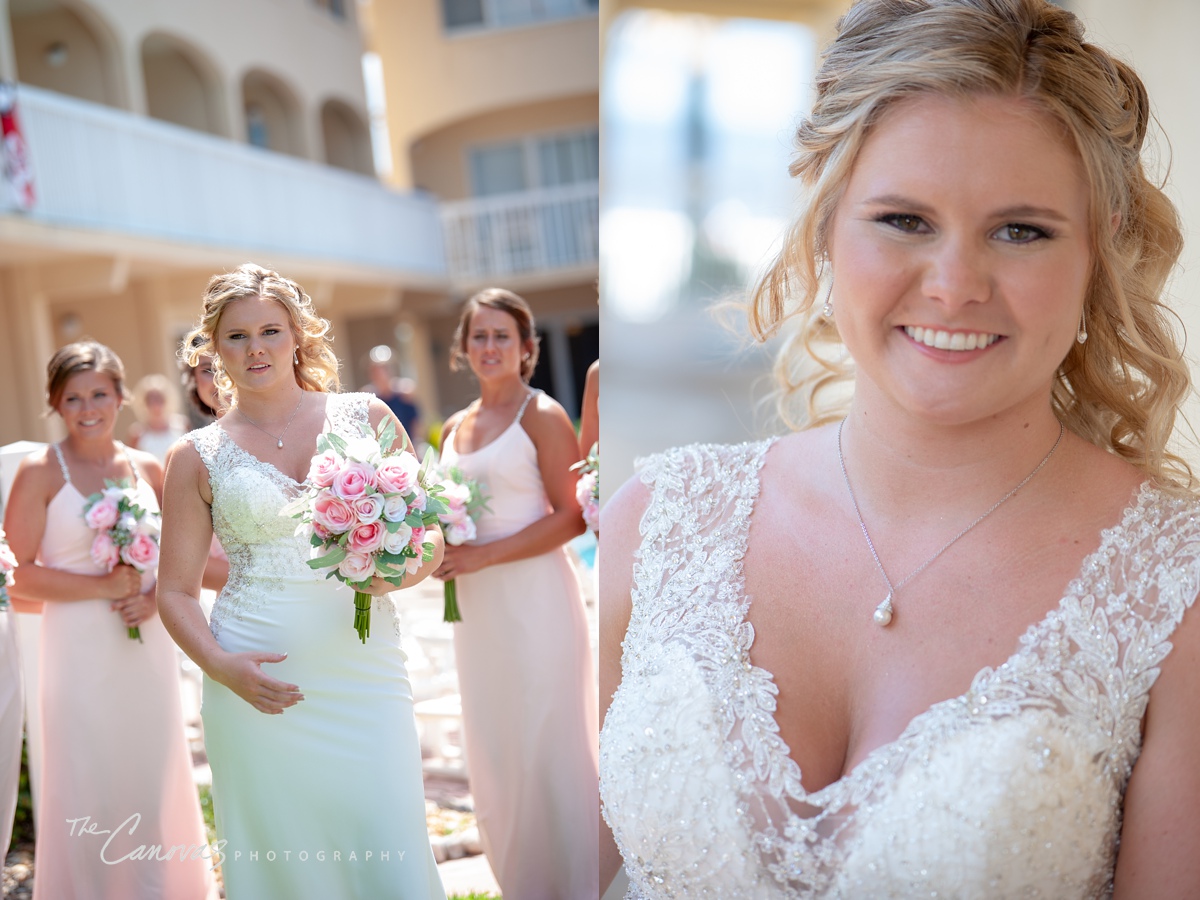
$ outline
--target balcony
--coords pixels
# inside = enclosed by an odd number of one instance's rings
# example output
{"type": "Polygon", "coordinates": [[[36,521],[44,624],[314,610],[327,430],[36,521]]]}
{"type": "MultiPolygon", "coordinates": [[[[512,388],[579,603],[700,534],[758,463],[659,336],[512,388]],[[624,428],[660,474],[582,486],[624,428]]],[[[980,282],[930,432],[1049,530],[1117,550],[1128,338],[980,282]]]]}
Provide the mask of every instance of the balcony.
{"type": "Polygon", "coordinates": [[[452,281],[458,285],[480,284],[501,277],[594,277],[598,261],[598,231],[599,185],[593,182],[442,204],[441,212],[448,272],[452,281]]]}
{"type": "Polygon", "coordinates": [[[17,216],[51,226],[98,231],[237,252],[244,257],[279,253],[334,264],[368,267],[441,283],[447,275],[435,199],[391,191],[372,178],[275,153],[22,84],[18,91],[18,115],[30,154],[36,193],[35,206],[27,213],[14,212],[0,191],[0,219],[17,216]]]}

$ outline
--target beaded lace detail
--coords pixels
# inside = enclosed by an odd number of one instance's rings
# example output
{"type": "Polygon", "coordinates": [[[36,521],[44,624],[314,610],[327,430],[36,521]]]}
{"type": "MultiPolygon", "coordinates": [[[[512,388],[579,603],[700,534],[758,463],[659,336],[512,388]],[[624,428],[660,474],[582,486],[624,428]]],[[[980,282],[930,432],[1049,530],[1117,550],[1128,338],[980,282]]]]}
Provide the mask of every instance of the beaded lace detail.
{"type": "Polygon", "coordinates": [[[642,461],[642,479],[653,488],[634,569],[633,610],[623,648],[623,675],[600,737],[601,800],[632,882],[627,898],[926,897],[1102,897],[1110,895],[1124,791],[1141,746],[1141,720],[1173,632],[1200,590],[1200,500],[1171,496],[1146,483],[1085,563],[1056,608],[1025,632],[1012,656],[998,668],[981,669],[964,695],[934,705],[838,781],[808,794],[775,721],[777,687],[771,674],[749,662],[754,633],[743,588],[742,563],[763,460],[772,441],[734,447],[690,446],[642,461]]]}
{"type": "MultiPolygon", "coordinates": [[[[209,625],[216,638],[228,617],[240,618],[257,610],[273,596],[285,589],[286,580],[324,580],[324,574],[315,572],[306,563],[312,556],[309,542],[295,535],[297,520],[278,514],[282,507],[295,498],[304,487],[272,465],[243,450],[216,422],[184,436],[194,445],[208,470],[213,499],[212,508],[213,529],[229,560],[229,577],[214,605],[209,625]]],[[[368,394],[329,394],[327,400],[327,428],[346,438],[360,436],[360,423],[368,423],[368,394]]],[[[399,627],[394,605],[389,597],[376,598],[375,610],[390,618],[398,637],[399,627]]]]}

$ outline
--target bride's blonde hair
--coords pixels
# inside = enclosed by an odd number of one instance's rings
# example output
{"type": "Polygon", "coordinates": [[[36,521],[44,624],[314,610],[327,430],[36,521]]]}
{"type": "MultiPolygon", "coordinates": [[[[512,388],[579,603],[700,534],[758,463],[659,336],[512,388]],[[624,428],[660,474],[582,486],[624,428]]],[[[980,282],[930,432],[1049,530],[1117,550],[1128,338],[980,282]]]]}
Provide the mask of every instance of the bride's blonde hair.
{"type": "Polygon", "coordinates": [[[1183,246],[1178,214],[1161,189],[1147,178],[1141,154],[1151,114],[1145,87],[1131,68],[1086,40],[1076,16],[1044,0],[859,0],[843,17],[818,74],[813,109],[796,133],[797,152],[789,171],[807,187],[808,202],[786,238],[783,250],[753,291],[750,326],[759,340],[783,330],[783,344],[776,363],[780,412],[791,428],[810,427],[842,417],[854,371],[832,321],[821,315],[818,298],[830,224],[857,157],[874,123],[896,102],[923,93],[962,98],[984,95],[1012,97],[1032,102],[1062,125],[1079,157],[1090,194],[1089,226],[1093,263],[1085,301],[1086,343],[1074,344],[1058,370],[1052,394],[1053,409],[1068,428],[1098,446],[1111,450],[1163,484],[1192,484],[1188,463],[1167,449],[1179,406],[1190,390],[1190,376],[1173,328],[1174,314],[1159,300],[1183,246]]]}

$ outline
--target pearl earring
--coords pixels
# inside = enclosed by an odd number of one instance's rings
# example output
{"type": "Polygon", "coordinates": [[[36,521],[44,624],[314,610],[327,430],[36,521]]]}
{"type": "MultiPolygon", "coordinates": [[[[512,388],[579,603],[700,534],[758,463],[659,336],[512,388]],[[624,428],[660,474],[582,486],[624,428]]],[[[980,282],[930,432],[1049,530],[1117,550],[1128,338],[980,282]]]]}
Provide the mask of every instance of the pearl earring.
{"type": "Polygon", "coordinates": [[[833,314],[833,308],[831,300],[833,285],[833,280],[831,276],[829,285],[824,302],[822,306],[822,315],[826,318],[832,318],[833,314]]]}
{"type": "Polygon", "coordinates": [[[1084,314],[1081,311],[1081,316],[1079,328],[1077,332],[1076,339],[1077,343],[1082,345],[1087,341],[1088,336],[1084,314]]]}
{"type": "Polygon", "coordinates": [[[298,350],[294,350],[294,365],[297,366],[299,365],[298,354],[298,350]]]}

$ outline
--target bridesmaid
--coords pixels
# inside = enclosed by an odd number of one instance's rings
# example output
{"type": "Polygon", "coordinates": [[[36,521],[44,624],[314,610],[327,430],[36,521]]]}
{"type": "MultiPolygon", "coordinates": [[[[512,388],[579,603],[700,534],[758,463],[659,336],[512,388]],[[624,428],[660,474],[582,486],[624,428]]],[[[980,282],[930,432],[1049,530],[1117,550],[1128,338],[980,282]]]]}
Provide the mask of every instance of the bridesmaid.
{"type": "MultiPolygon", "coordinates": [[[[0,609],[0,853],[7,853],[11,838],[18,793],[24,710],[20,657],[18,650],[15,617],[11,609],[0,609]]],[[[22,610],[35,612],[39,610],[26,608],[22,610]]]]}
{"type": "Polygon", "coordinates": [[[466,755],[482,843],[504,896],[526,900],[580,900],[597,897],[598,796],[597,697],[580,587],[562,545],[584,530],[570,466],[579,458],[574,428],[561,405],[527,386],[537,361],[538,341],[530,308],[522,298],[502,289],[488,289],[467,301],[454,340],[454,369],[466,362],[480,383],[480,398],[447,420],[441,460],[483,484],[492,512],[480,518],[477,542],[447,549],[436,577],[457,579],[462,622],[455,624],[455,648],[462,701],[466,755]]]}
{"type": "Polygon", "coordinates": [[[125,400],[123,364],[110,349],[92,341],[62,347],[48,363],[47,404],[62,417],[67,439],[25,459],[17,471],[4,521],[20,577],[11,591],[18,601],[42,603],[39,703],[43,728],[40,793],[37,802],[35,900],[217,897],[182,721],[175,648],[156,614],[153,571],[142,576],[123,563],[107,572],[90,558],[94,532],[83,520],[85,497],[104,488],[106,480],[123,480],[135,486],[141,506],[157,511],[163,476],[159,462],[147,453],[130,450],[112,438],[117,415],[125,400]],[[128,638],[128,627],[139,627],[143,643],[128,638]]]}

